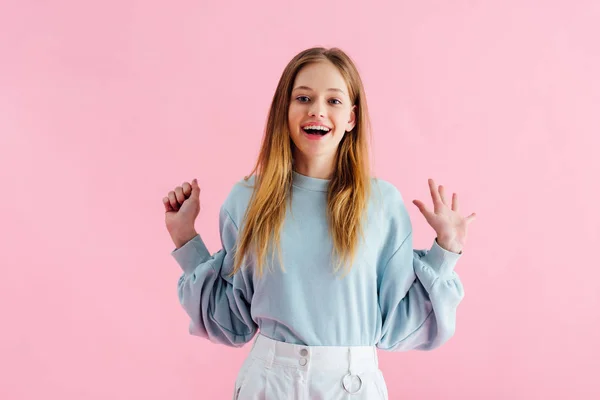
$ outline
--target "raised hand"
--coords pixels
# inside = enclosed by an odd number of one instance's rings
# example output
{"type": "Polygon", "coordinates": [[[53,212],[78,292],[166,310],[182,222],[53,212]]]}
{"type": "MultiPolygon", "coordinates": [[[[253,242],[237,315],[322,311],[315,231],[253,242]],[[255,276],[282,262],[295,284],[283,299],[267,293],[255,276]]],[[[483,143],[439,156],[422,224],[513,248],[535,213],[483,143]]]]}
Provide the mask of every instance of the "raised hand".
{"type": "Polygon", "coordinates": [[[437,241],[440,246],[446,250],[457,253],[461,253],[466,241],[468,225],[475,219],[477,214],[473,213],[466,217],[462,217],[459,210],[458,195],[453,193],[451,206],[445,198],[444,188],[441,184],[438,188],[433,179],[429,179],[428,181],[433,202],[433,211],[426,207],[424,203],[418,200],[413,200],[413,204],[417,206],[429,224],[435,231],[437,235],[437,241]]]}
{"type": "Polygon", "coordinates": [[[163,198],[163,204],[165,208],[165,223],[170,235],[177,247],[179,247],[191,239],[197,234],[195,230],[194,223],[200,211],[200,190],[196,179],[192,179],[192,184],[185,182],[168,193],[168,196],[163,198]]]}

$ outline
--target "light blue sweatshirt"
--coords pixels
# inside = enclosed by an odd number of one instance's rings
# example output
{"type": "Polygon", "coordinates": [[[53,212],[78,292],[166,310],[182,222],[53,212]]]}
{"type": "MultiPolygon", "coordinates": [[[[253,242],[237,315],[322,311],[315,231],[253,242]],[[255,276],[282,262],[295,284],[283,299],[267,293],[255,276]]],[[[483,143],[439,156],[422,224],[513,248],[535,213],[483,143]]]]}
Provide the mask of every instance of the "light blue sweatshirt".
{"type": "MultiPolygon", "coordinates": [[[[189,333],[229,346],[239,347],[252,340],[258,329],[263,335],[279,341],[312,346],[356,346],[375,345],[381,349],[395,351],[434,349],[448,340],[455,332],[456,310],[464,295],[463,286],[453,268],[461,255],[441,248],[435,239],[430,250],[413,250],[412,224],[401,194],[392,184],[381,179],[372,178],[372,194],[369,202],[367,223],[364,229],[366,242],[361,241],[353,266],[346,276],[334,272],[330,257],[333,247],[326,221],[327,180],[305,176],[293,171],[292,204],[288,209],[281,235],[282,256],[285,272],[277,264],[265,269],[262,278],[251,268],[244,268],[230,279],[227,275],[233,270],[233,248],[243,225],[243,218],[251,196],[254,179],[236,182],[220,210],[220,232],[222,248],[211,255],[199,234],[171,253],[184,272],[178,282],[179,301],[191,319],[189,333]]],[[[279,262],[275,252],[274,262],[279,262]]]]}

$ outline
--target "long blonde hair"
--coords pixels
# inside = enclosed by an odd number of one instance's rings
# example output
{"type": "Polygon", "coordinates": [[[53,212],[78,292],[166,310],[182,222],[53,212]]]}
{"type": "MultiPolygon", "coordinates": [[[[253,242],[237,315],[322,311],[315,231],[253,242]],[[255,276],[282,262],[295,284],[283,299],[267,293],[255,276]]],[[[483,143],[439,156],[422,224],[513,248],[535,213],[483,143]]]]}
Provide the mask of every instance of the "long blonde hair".
{"type": "Polygon", "coordinates": [[[356,106],[356,124],[353,130],[345,134],[338,147],[333,175],[327,191],[327,214],[328,224],[338,262],[333,269],[337,272],[345,262],[347,273],[357,253],[359,234],[364,238],[364,219],[371,187],[367,135],[370,140],[370,124],[364,88],[355,63],[339,48],[326,49],[321,47],[315,47],[300,52],[286,66],[279,81],[271,104],[260,152],[255,166],[250,175],[245,177],[246,182],[255,172],[254,190],[245,214],[243,228],[238,239],[232,276],[240,270],[244,255],[251,249],[255,251],[259,276],[263,275],[263,264],[270,245],[275,244],[281,261],[280,233],[286,213],[287,201],[291,198],[293,173],[293,143],[290,136],[288,122],[288,113],[294,81],[298,73],[304,66],[321,61],[329,61],[335,65],[347,83],[351,104],[356,106]]]}

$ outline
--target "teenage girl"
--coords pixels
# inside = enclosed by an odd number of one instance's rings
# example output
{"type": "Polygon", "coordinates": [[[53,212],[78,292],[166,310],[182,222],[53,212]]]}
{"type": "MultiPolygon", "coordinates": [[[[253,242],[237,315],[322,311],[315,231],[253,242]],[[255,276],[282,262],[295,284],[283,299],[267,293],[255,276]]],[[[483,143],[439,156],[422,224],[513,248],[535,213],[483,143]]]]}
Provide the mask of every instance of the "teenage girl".
{"type": "Polygon", "coordinates": [[[468,226],[476,216],[461,217],[456,193],[448,203],[443,187],[428,180],[434,210],[417,200],[413,201],[437,235],[429,250],[413,250],[412,226],[402,195],[391,183],[370,176],[368,153],[369,120],[365,93],[357,68],[351,59],[340,49],[311,48],[296,55],[284,69],[273,98],[260,153],[252,174],[236,183],[221,207],[219,223],[222,248],[212,255],[193,226],[200,210],[200,190],[196,178],[177,187],[164,198],[166,226],[177,249],[171,253],[184,272],[178,282],[179,301],[191,319],[190,333],[228,346],[239,347],[255,338],[252,348],[236,379],[233,398],[278,400],[299,399],[388,399],[385,380],[378,366],[377,348],[390,351],[427,350],[439,347],[455,333],[456,310],[464,295],[462,283],[454,270],[466,240],[468,226]]]}

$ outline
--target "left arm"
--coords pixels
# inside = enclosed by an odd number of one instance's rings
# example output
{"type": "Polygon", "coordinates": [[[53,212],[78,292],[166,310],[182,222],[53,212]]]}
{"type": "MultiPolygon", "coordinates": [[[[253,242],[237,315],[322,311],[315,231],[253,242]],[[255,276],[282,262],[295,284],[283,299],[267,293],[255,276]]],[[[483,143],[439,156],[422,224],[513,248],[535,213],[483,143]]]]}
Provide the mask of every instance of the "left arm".
{"type": "Polygon", "coordinates": [[[464,295],[463,286],[458,276],[454,271],[454,267],[461,255],[446,250],[440,246],[436,240],[429,251],[412,249],[412,233],[410,233],[387,263],[381,281],[379,300],[383,323],[381,335],[377,347],[387,351],[431,350],[440,346],[453,336],[455,330],[456,310],[464,295]]]}
{"type": "Polygon", "coordinates": [[[413,249],[412,230],[392,255],[385,266],[379,290],[379,299],[383,322],[381,336],[377,347],[388,350],[430,350],[441,346],[455,333],[456,309],[464,297],[464,292],[462,284],[454,269],[466,241],[467,227],[475,218],[475,212],[463,219],[459,212],[458,197],[454,192],[451,205],[446,201],[443,186],[437,187],[432,179],[428,181],[434,207],[434,211],[429,210],[419,199],[413,201],[438,235],[429,251],[413,249]]]}

